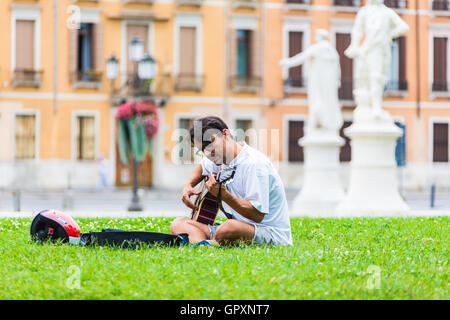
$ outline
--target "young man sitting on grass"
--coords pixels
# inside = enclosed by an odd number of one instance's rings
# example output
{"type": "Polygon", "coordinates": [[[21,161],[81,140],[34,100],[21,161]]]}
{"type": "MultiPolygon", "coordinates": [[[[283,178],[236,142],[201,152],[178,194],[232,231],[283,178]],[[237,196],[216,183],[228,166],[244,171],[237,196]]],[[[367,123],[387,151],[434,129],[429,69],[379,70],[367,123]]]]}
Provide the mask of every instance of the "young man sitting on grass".
{"type": "Polygon", "coordinates": [[[193,171],[182,192],[182,202],[191,209],[198,209],[190,199],[191,195],[198,195],[194,188],[204,176],[208,176],[206,183],[207,190],[217,197],[219,190],[219,184],[216,180],[214,175],[221,171],[225,173],[235,170],[233,178],[228,184],[222,185],[220,197],[225,211],[233,217],[220,225],[207,225],[181,216],[172,222],[170,229],[173,234],[187,233],[191,243],[214,240],[221,245],[234,245],[242,242],[252,244],[292,245],[291,229],[287,202],[282,181],[269,159],[262,153],[243,142],[239,143],[232,139],[228,127],[220,118],[211,116],[199,119],[190,130],[191,143],[203,152],[201,163],[193,171]]]}

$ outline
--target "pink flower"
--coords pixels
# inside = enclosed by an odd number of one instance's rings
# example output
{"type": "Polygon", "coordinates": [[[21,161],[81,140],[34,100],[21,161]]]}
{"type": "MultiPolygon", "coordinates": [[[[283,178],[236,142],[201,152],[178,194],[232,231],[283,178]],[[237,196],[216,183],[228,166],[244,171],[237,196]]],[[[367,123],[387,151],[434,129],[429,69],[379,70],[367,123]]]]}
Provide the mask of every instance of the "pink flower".
{"type": "Polygon", "coordinates": [[[139,118],[143,123],[145,127],[145,131],[148,139],[151,140],[156,134],[159,127],[159,116],[158,107],[154,104],[150,102],[139,102],[136,104],[131,101],[120,105],[117,111],[116,120],[126,120],[134,118],[139,118]]]}

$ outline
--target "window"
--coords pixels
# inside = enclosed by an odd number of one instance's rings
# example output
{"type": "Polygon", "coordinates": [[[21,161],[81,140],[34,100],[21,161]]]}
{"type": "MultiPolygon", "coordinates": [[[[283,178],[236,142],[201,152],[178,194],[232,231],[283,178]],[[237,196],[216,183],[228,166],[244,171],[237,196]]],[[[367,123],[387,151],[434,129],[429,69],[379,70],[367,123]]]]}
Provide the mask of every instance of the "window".
{"type": "Polygon", "coordinates": [[[449,162],[449,123],[433,123],[433,153],[433,157],[432,162],[449,162]]]}
{"type": "Polygon", "coordinates": [[[407,8],[407,0],[384,0],[384,4],[389,7],[391,8],[398,9],[403,8],[407,8]]]}
{"type": "Polygon", "coordinates": [[[289,120],[288,125],[288,162],[304,162],[304,156],[303,147],[299,145],[298,140],[304,136],[304,120],[289,120]]]}
{"type": "Polygon", "coordinates": [[[99,23],[84,22],[86,23],[81,23],[79,29],[70,30],[70,38],[69,43],[70,47],[69,62],[70,67],[71,81],[75,83],[78,83],[76,87],[80,86],[97,87],[99,82],[101,82],[103,65],[103,33],[102,25],[99,23]]]}
{"type": "Polygon", "coordinates": [[[450,7],[449,5],[449,1],[447,0],[432,0],[432,10],[444,11],[448,11],[450,7]]]}
{"type": "Polygon", "coordinates": [[[195,159],[195,151],[191,144],[189,133],[190,128],[192,128],[194,124],[194,119],[190,118],[179,118],[179,129],[184,129],[181,131],[187,135],[179,135],[179,150],[178,152],[179,158],[183,163],[193,163],[195,159]]]}
{"type": "Polygon", "coordinates": [[[344,6],[357,7],[361,5],[361,0],[333,0],[333,4],[336,6],[344,6]]]}
{"type": "Polygon", "coordinates": [[[262,81],[261,77],[260,46],[259,32],[255,29],[237,28],[232,29],[231,44],[231,59],[230,63],[231,69],[231,86],[234,91],[247,91],[255,93],[259,90],[262,81]]]}
{"type": "Polygon", "coordinates": [[[237,30],[237,76],[240,78],[247,78],[251,75],[250,62],[250,36],[251,30],[237,30]]]}
{"type": "Polygon", "coordinates": [[[34,159],[36,156],[36,115],[15,115],[15,149],[14,151],[15,159],[34,159]]]}
{"type": "Polygon", "coordinates": [[[344,54],[345,51],[349,46],[351,42],[351,35],[346,33],[336,33],[336,49],[340,57],[341,77],[341,86],[339,90],[339,98],[342,100],[353,100],[353,60],[348,57],[344,54]]]}
{"type": "Polygon", "coordinates": [[[12,25],[11,62],[11,83],[13,87],[40,87],[42,83],[42,72],[40,69],[40,57],[41,45],[40,41],[41,35],[40,24],[40,8],[18,7],[12,8],[12,25]]]}
{"type": "Polygon", "coordinates": [[[432,91],[439,92],[448,92],[447,73],[447,65],[448,43],[448,37],[433,37],[433,51],[434,49],[433,58],[433,76],[432,91]]]}
{"type": "Polygon", "coordinates": [[[247,130],[248,130],[253,128],[253,121],[251,120],[238,119],[235,123],[235,130],[236,141],[244,141],[248,144],[250,144],[250,137],[248,134],[247,130]]]}
{"type": "Polygon", "coordinates": [[[202,76],[197,73],[197,68],[196,64],[197,58],[197,28],[194,26],[181,26],[179,32],[180,41],[179,48],[182,48],[179,63],[179,72],[176,81],[176,90],[192,90],[201,91],[202,87],[202,76]]]}
{"type": "Polygon", "coordinates": [[[96,153],[95,140],[95,116],[76,116],[76,160],[95,160],[96,153]]]}
{"type": "Polygon", "coordinates": [[[174,53],[174,65],[175,87],[176,91],[186,90],[199,92],[203,90],[204,83],[203,68],[203,36],[202,15],[195,13],[177,13],[175,18],[174,53]]]}
{"type": "Polygon", "coordinates": [[[351,150],[350,139],[349,137],[345,135],[344,130],[352,124],[352,121],[344,121],[343,125],[340,130],[340,135],[345,141],[344,145],[341,147],[340,152],[339,158],[341,162],[350,162],[351,160],[351,150]]]}
{"type": "Polygon", "coordinates": [[[406,60],[405,43],[405,37],[395,38],[392,43],[391,52],[391,61],[390,65],[389,76],[386,86],[386,91],[402,91],[407,90],[406,71],[406,65],[405,58],[406,60]]]}

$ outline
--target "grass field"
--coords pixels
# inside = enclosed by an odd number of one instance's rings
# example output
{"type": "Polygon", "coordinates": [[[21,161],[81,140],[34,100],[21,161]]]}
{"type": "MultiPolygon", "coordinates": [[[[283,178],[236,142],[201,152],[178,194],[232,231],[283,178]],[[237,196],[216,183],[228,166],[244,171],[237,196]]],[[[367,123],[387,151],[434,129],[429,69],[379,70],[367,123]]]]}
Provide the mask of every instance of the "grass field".
{"type": "MultiPolygon", "coordinates": [[[[198,247],[164,248],[145,248],[130,250],[101,247],[94,248],[68,245],[40,244],[31,243],[29,235],[30,219],[0,219],[0,299],[277,299],[449,299],[449,217],[424,218],[298,219],[291,219],[294,241],[293,247],[265,247],[257,246],[228,248],[198,247]]],[[[103,228],[116,228],[160,232],[169,232],[170,218],[136,218],[132,219],[77,219],[82,232],[99,231],[103,228]]]]}

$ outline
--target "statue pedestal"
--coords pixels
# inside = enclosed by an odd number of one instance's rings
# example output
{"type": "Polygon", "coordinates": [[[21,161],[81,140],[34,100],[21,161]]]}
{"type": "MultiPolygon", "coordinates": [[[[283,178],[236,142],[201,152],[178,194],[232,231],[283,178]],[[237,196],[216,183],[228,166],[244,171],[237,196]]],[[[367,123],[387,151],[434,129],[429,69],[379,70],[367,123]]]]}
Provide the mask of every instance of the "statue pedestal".
{"type": "Polygon", "coordinates": [[[304,165],[304,182],[299,194],[295,198],[291,207],[290,214],[293,217],[303,216],[312,217],[330,217],[335,216],[335,208],[344,196],[344,192],[339,174],[339,157],[340,147],[344,144],[344,140],[335,133],[331,132],[316,131],[299,140],[304,149],[305,160],[304,165]]]}
{"type": "Polygon", "coordinates": [[[409,208],[398,192],[397,170],[395,159],[395,152],[396,140],[401,136],[402,132],[393,122],[388,113],[383,110],[377,119],[371,114],[369,108],[357,108],[354,114],[354,124],[344,131],[351,138],[352,154],[350,181],[346,196],[336,209],[337,215],[341,217],[376,216],[405,216],[409,208]]]}

